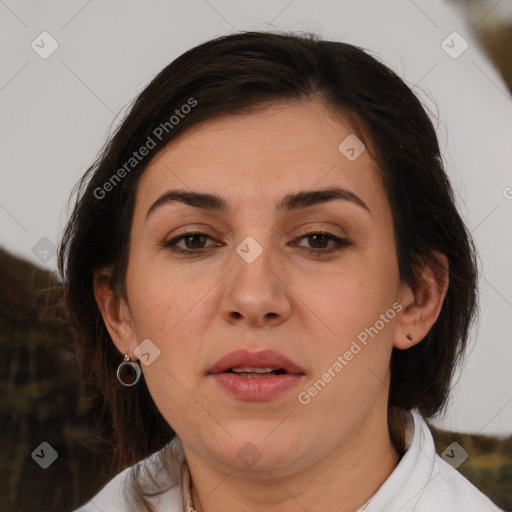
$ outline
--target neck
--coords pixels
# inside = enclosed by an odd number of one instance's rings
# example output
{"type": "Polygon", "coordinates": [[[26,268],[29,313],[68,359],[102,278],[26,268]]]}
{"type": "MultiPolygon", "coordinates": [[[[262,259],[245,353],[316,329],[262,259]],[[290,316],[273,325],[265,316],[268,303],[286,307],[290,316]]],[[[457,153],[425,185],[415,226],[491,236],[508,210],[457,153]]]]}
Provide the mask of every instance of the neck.
{"type": "Polygon", "coordinates": [[[270,506],[277,507],[284,512],[291,512],[299,509],[308,510],[336,510],[340,512],[355,512],[371,498],[392,472],[398,463],[400,456],[395,449],[389,435],[387,424],[387,410],[382,411],[373,410],[357,427],[348,438],[341,442],[323,458],[302,472],[277,479],[268,471],[268,478],[251,478],[235,476],[203,462],[191,453],[187,455],[192,481],[192,498],[197,512],[219,512],[230,509],[246,512],[266,512],[270,506]]]}

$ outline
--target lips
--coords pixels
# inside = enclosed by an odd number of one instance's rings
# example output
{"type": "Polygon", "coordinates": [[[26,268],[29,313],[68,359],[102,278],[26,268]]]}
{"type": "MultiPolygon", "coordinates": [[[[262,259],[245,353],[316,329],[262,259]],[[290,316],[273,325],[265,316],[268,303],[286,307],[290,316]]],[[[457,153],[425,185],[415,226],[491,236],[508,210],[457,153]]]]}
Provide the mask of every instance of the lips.
{"type": "Polygon", "coordinates": [[[306,374],[300,366],[283,355],[273,350],[264,350],[256,352],[245,350],[237,350],[227,354],[217,361],[208,371],[206,377],[228,395],[240,401],[251,402],[269,401],[275,399],[296,387],[306,379],[306,374]]]}
{"type": "Polygon", "coordinates": [[[229,353],[222,357],[208,370],[207,374],[215,374],[230,373],[235,374],[241,377],[251,377],[262,378],[266,376],[289,374],[292,375],[305,375],[304,370],[297,364],[285,356],[273,350],[264,350],[256,352],[252,352],[244,349],[240,349],[229,353]]]}

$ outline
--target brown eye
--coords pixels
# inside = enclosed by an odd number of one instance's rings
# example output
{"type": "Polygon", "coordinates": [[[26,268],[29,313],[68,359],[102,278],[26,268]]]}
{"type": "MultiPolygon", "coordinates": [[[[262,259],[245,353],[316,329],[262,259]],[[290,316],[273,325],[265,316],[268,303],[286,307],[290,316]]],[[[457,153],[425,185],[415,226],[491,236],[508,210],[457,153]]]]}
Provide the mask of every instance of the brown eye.
{"type": "Polygon", "coordinates": [[[339,251],[348,246],[353,245],[350,241],[345,239],[341,239],[333,234],[324,232],[312,232],[314,233],[309,233],[299,238],[298,240],[308,239],[310,248],[306,247],[304,248],[309,251],[310,254],[317,254],[317,255],[339,251]],[[329,241],[333,244],[329,247],[328,245],[329,241]]]}
{"type": "Polygon", "coordinates": [[[314,235],[309,235],[310,242],[313,246],[315,248],[326,248],[328,241],[329,243],[329,239],[326,235],[322,234],[312,234],[314,235]]]}
{"type": "Polygon", "coordinates": [[[204,243],[207,237],[201,234],[194,234],[192,235],[188,235],[183,237],[183,239],[187,248],[197,249],[198,248],[203,248],[204,243]]]}
{"type": "Polygon", "coordinates": [[[186,233],[164,243],[164,247],[176,252],[183,253],[187,253],[191,254],[195,252],[199,253],[202,250],[210,248],[204,245],[207,239],[213,240],[211,237],[204,233],[198,232],[189,232],[191,233],[186,233]],[[179,246],[178,243],[180,243],[183,242],[185,246],[179,246]]]}

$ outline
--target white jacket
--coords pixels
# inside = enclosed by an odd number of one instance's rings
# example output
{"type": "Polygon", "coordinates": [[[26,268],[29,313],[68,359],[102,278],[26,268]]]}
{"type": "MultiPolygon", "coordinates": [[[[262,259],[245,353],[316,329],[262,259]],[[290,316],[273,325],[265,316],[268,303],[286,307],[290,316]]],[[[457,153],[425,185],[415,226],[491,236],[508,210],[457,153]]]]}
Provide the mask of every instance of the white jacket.
{"type": "MultiPolygon", "coordinates": [[[[436,454],[434,442],[430,430],[421,415],[415,411],[411,411],[405,439],[406,451],[397,466],[379,489],[359,511],[372,512],[503,512],[465,478],[453,467],[436,454]]],[[[74,512],[125,512],[143,509],[131,509],[128,505],[125,496],[125,481],[131,468],[128,468],[115,477],[95,496],[86,504],[74,512]]],[[[191,507],[188,465],[180,462],[182,471],[173,478],[174,486],[151,502],[159,512],[194,512],[191,507]]],[[[183,452],[177,435],[169,445],[178,461],[183,461],[183,452]]],[[[155,455],[143,460],[140,464],[151,464],[155,455]]]]}

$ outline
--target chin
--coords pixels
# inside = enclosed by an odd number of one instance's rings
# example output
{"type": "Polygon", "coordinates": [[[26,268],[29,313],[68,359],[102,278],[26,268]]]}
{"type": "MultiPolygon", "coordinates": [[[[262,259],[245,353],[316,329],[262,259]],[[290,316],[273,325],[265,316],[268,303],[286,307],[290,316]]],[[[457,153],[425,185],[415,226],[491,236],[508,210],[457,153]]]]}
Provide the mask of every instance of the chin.
{"type": "Polygon", "coordinates": [[[264,435],[259,430],[257,435],[252,435],[247,430],[242,434],[233,436],[228,443],[224,443],[211,447],[213,457],[228,470],[233,473],[246,474],[250,471],[254,476],[261,472],[268,478],[268,471],[274,476],[286,476],[300,469],[301,463],[306,467],[304,451],[306,447],[301,439],[292,439],[288,432],[286,437],[273,434],[268,435],[269,429],[265,429],[264,435]]]}

